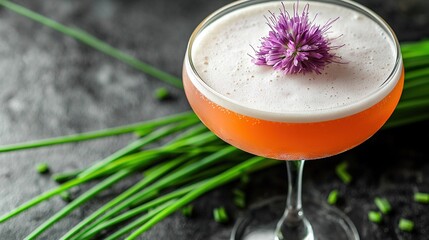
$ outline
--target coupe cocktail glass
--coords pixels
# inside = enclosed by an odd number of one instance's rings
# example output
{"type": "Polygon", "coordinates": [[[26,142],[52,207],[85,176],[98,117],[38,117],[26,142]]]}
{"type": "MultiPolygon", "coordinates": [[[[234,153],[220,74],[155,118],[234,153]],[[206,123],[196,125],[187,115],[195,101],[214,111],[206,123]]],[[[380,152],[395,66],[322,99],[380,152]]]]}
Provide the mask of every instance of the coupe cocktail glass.
{"type": "MultiPolygon", "coordinates": [[[[213,65],[212,56],[201,56],[209,39],[230,38],[235,36],[215,36],[219,31],[213,31],[213,26],[227,18],[234,19],[247,18],[238,16],[246,11],[271,4],[280,4],[281,1],[256,0],[234,2],[220,9],[209,16],[196,28],[190,39],[184,61],[183,78],[186,96],[193,110],[207,127],[223,140],[236,147],[252,154],[278,160],[286,160],[288,176],[288,192],[285,211],[282,218],[276,220],[274,226],[267,223],[268,228],[260,227],[252,223],[252,216],[238,222],[230,239],[276,239],[280,240],[343,239],[359,239],[356,229],[347,216],[335,208],[320,203],[315,207],[308,207],[304,214],[301,197],[302,173],[305,160],[323,159],[346,151],[362,143],[378,131],[388,119],[396,107],[402,92],[404,75],[400,48],[395,34],[385,21],[372,11],[354,1],[342,0],[299,1],[301,5],[310,3],[310,9],[321,16],[342,11],[348,12],[337,20],[349,29],[347,33],[353,41],[344,43],[344,48],[355,49],[343,57],[344,63],[329,67],[328,73],[304,75],[304,79],[310,84],[307,88],[317,93],[314,88],[328,84],[341,81],[346,82],[358,81],[359,77],[367,78],[361,81],[375,82],[375,85],[364,86],[365,90],[352,100],[348,99],[344,102],[317,109],[269,110],[252,106],[249,102],[242,102],[239,97],[235,98],[213,86],[208,78],[216,78],[220,81],[235,81],[238,70],[233,70],[229,73],[213,74],[207,75],[203,65],[216,69],[213,65]],[[386,45],[391,53],[390,59],[378,59],[377,53],[371,53],[372,40],[376,44],[386,45]],[[379,34],[365,36],[362,30],[368,27],[365,21],[374,25],[380,30],[379,34]],[[359,48],[354,46],[355,37],[361,39],[356,42],[369,40],[369,44],[359,48]],[[367,71],[373,71],[375,75],[367,75],[367,71]],[[359,20],[364,22],[359,26],[359,20]],[[353,20],[353,24],[346,23],[353,20]],[[312,81],[306,80],[313,77],[312,81]]],[[[279,74],[272,70],[259,70],[260,66],[253,65],[254,69],[247,68],[246,72],[250,72],[251,79],[246,81],[264,81],[257,73],[272,71],[272,79],[279,78],[279,74]]],[[[246,63],[235,64],[235,56],[244,55],[239,52],[227,55],[225,46],[214,55],[225,54],[224,61],[245,69],[246,63]]],[[[263,89],[253,88],[256,101],[264,101],[264,97],[258,98],[263,89]]],[[[245,20],[242,26],[235,26],[237,30],[255,25],[245,20]]],[[[289,8],[296,1],[282,1],[289,8]]],[[[295,82],[301,86],[299,80],[284,79],[284,81],[295,82]]],[[[270,11],[276,11],[279,7],[275,7],[270,11]]],[[[219,60],[219,65],[226,65],[219,60]]],[[[249,37],[243,33],[243,38],[249,37]]]]}

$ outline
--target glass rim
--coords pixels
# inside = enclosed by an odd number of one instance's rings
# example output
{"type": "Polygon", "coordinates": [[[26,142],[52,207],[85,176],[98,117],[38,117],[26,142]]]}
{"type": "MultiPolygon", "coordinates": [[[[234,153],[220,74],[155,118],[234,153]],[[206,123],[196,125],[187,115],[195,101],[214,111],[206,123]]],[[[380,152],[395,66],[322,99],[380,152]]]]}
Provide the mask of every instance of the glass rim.
{"type": "Polygon", "coordinates": [[[199,91],[207,98],[211,101],[227,109],[238,113],[244,115],[264,120],[282,122],[313,122],[333,120],[349,116],[357,113],[369,108],[379,102],[393,90],[400,78],[403,70],[402,56],[399,42],[393,30],[386,21],[370,9],[358,3],[351,0],[305,0],[299,2],[316,2],[333,4],[357,11],[368,17],[382,28],[385,33],[394,46],[395,62],[394,66],[391,72],[378,88],[367,95],[355,101],[345,105],[321,109],[305,111],[273,112],[252,108],[243,104],[220,93],[211,87],[202,79],[194,65],[192,57],[193,44],[201,32],[214,21],[223,16],[235,10],[262,3],[273,2],[296,2],[296,0],[238,0],[238,1],[228,4],[220,8],[209,15],[196,27],[189,39],[185,55],[185,70],[190,80],[199,91]]]}

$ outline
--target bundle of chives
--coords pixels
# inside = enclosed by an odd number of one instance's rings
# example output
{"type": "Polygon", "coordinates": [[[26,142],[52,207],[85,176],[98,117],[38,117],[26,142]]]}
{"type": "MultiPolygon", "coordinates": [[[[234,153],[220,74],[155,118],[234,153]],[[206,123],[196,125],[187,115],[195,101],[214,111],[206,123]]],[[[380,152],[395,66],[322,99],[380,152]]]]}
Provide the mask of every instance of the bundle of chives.
{"type": "MultiPolygon", "coordinates": [[[[89,239],[96,236],[105,230],[114,231],[107,239],[117,239],[131,233],[126,239],[134,239],[174,212],[184,207],[202,195],[215,188],[253,172],[273,166],[279,162],[251,156],[219,140],[203,126],[199,124],[195,115],[191,111],[145,122],[91,132],[0,147],[0,153],[88,140],[121,134],[134,133],[141,138],[89,168],[70,173],[55,174],[55,179],[62,183],[57,187],[38,196],[1,217],[0,224],[48,199],[72,188],[100,178],[100,183],[78,197],[28,235],[25,239],[35,239],[71,212],[101,192],[132,174],[143,172],[143,179],[101,207],[67,232],[61,239],[89,239]],[[179,131],[184,133],[160,147],[141,150],[143,146],[158,141],[179,131]],[[126,224],[120,229],[114,228],[119,224],[126,224]],[[231,156],[240,160],[230,160],[231,156]]],[[[428,107],[429,103],[429,41],[421,41],[401,44],[406,74],[406,78],[403,96],[395,112],[383,129],[391,128],[429,119],[428,107]]],[[[95,49],[119,60],[147,74],[180,88],[183,87],[179,79],[134,58],[81,30],[68,27],[23,7],[5,0],[0,0],[0,5],[12,11],[71,37],[95,49]]]]}
{"type": "Polygon", "coordinates": [[[401,49],[403,56],[405,71],[405,80],[403,93],[400,101],[395,111],[387,123],[384,127],[386,128],[400,126],[429,119],[429,44],[429,40],[421,40],[416,42],[409,42],[401,44],[401,49]]]}

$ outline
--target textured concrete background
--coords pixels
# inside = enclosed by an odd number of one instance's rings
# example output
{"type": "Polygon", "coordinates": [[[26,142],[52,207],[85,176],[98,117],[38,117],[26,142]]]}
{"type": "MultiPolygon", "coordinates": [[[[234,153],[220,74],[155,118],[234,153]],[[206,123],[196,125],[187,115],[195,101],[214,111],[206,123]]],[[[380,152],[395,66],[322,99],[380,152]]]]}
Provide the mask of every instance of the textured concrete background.
{"type": "MultiPolygon", "coordinates": [[[[175,99],[161,103],[152,98],[152,91],[158,87],[166,85],[63,35],[0,7],[0,144],[13,143],[116,126],[190,110],[182,91],[169,86],[175,99]]],[[[363,240],[415,239],[420,240],[429,239],[429,206],[413,203],[411,197],[414,190],[429,192],[429,163],[426,138],[429,128],[427,122],[396,129],[381,131],[368,141],[350,152],[322,161],[311,162],[306,165],[304,184],[305,194],[323,200],[332,188],[344,190],[345,196],[339,207],[345,211],[356,224],[363,240]],[[375,196],[384,196],[390,198],[394,211],[382,225],[370,224],[366,217],[367,211],[374,208],[372,201],[375,196]],[[348,159],[352,160],[350,169],[355,181],[346,187],[335,177],[334,168],[339,162],[348,159]],[[411,234],[397,232],[397,221],[402,217],[413,219],[416,224],[415,232],[411,234]],[[415,140],[418,135],[423,141],[415,140]]],[[[139,1],[135,0],[42,0],[20,0],[16,2],[67,25],[79,27],[118,48],[177,76],[181,75],[181,65],[187,41],[193,29],[206,15],[230,1],[224,0],[139,1]]],[[[42,177],[33,170],[38,162],[48,162],[56,172],[82,168],[107,156],[128,143],[133,137],[125,136],[87,142],[0,155],[0,215],[56,185],[48,177],[42,177]]],[[[145,239],[214,240],[227,239],[233,224],[219,225],[212,220],[211,210],[220,205],[226,205],[233,215],[241,213],[228,202],[231,186],[225,186],[196,201],[196,216],[189,220],[176,213],[157,225],[145,235],[145,239]]],[[[425,0],[359,0],[385,18],[396,32],[401,42],[417,40],[429,36],[429,2],[425,0]]],[[[66,204],[60,198],[54,198],[0,226],[0,240],[21,239],[66,204]]],[[[254,175],[249,189],[250,203],[286,192],[285,169],[280,168],[254,175]]],[[[108,192],[104,193],[60,222],[40,239],[58,239],[64,232],[106,201],[136,180],[130,179],[108,192]]],[[[74,189],[74,194],[80,194],[84,189],[74,189]]]]}

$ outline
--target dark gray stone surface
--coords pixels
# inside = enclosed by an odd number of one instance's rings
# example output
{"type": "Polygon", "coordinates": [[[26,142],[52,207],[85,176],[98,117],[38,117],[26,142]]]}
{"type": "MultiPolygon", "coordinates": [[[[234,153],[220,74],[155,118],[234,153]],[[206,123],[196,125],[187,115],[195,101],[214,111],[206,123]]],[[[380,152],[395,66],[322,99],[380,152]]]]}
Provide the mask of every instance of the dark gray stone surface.
{"type": "MultiPolygon", "coordinates": [[[[153,89],[166,85],[84,45],[5,9],[0,7],[0,145],[111,127],[189,110],[183,91],[168,86],[173,93],[175,99],[160,103],[152,97],[153,89]]],[[[429,239],[429,206],[412,203],[412,193],[417,190],[429,192],[429,167],[426,138],[429,128],[427,122],[401,128],[381,131],[368,141],[350,152],[322,161],[309,162],[306,166],[304,184],[304,195],[324,199],[331,189],[338,188],[346,194],[339,206],[355,221],[363,240],[415,239],[420,240],[429,239]],[[374,209],[373,199],[376,195],[390,198],[394,211],[382,225],[368,223],[366,215],[370,209],[374,209]],[[350,159],[350,168],[355,180],[346,187],[335,177],[334,166],[345,159],[350,159]],[[413,219],[417,225],[413,234],[405,234],[397,231],[397,220],[402,217],[413,219]]],[[[194,28],[206,15],[230,1],[224,0],[187,0],[175,1],[159,0],[155,1],[117,0],[50,0],[38,1],[20,0],[16,2],[67,25],[79,27],[114,46],[170,73],[180,76],[182,60],[188,38],[194,28]]],[[[55,172],[82,168],[99,160],[125,145],[131,140],[131,135],[87,142],[0,155],[0,215],[56,185],[48,177],[42,177],[33,170],[37,162],[48,162],[55,172]]],[[[234,215],[240,213],[229,201],[231,186],[225,186],[208,194],[196,201],[196,216],[190,220],[176,213],[157,225],[145,235],[144,239],[213,240],[228,239],[232,224],[220,225],[212,221],[211,210],[221,204],[226,206],[234,215]]],[[[429,2],[425,0],[359,0],[388,20],[401,42],[417,40],[429,36],[429,2]]],[[[54,198],[0,226],[0,240],[22,239],[37,226],[65,205],[60,199],[54,198]]],[[[285,168],[277,168],[254,175],[248,190],[250,202],[286,193],[285,168]]],[[[130,178],[122,184],[96,198],[54,226],[40,239],[58,239],[65,231],[135,180],[130,178]]],[[[76,194],[86,189],[76,189],[76,194]]]]}

